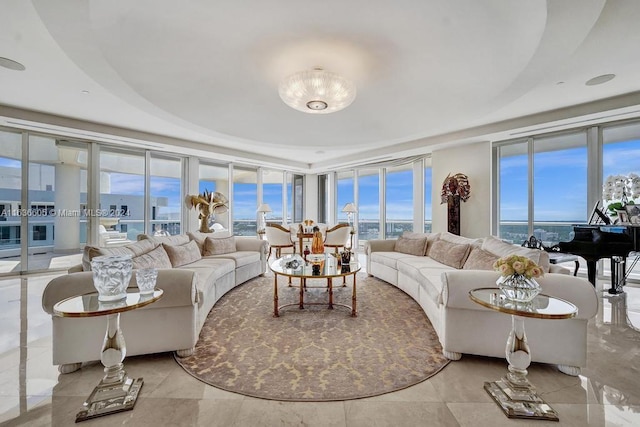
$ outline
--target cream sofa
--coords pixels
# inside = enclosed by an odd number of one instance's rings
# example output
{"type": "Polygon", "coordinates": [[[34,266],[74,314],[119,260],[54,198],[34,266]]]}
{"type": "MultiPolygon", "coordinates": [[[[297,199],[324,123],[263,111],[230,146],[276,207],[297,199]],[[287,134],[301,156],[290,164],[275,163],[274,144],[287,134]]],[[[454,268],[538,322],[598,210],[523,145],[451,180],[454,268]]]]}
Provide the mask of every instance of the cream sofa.
{"type": "Polygon", "coordinates": [[[532,355],[532,361],[558,365],[559,370],[569,375],[579,375],[581,367],[586,366],[587,343],[587,321],[597,313],[598,300],[594,288],[587,280],[569,275],[567,269],[549,264],[548,254],[541,250],[521,248],[501,241],[492,236],[482,239],[469,239],[448,233],[406,233],[397,240],[370,240],[365,247],[367,258],[367,272],[401,289],[420,304],[436,330],[445,356],[452,360],[459,360],[464,353],[504,358],[506,341],[511,325],[511,316],[482,307],[469,298],[470,289],[485,287],[495,287],[499,274],[491,269],[495,259],[513,253],[526,256],[537,262],[546,272],[544,276],[536,280],[540,283],[543,293],[568,300],[578,307],[578,313],[575,318],[567,320],[548,320],[528,318],[525,322],[526,331],[532,355]]]}
{"type": "MultiPolygon", "coordinates": [[[[134,355],[173,351],[182,357],[192,354],[205,319],[217,300],[234,287],[266,272],[267,242],[256,239],[246,239],[229,236],[228,232],[207,234],[196,232],[187,235],[154,237],[150,236],[139,236],[139,241],[126,246],[113,248],[84,247],[83,265],[72,268],[69,274],[55,278],[45,288],[42,300],[43,309],[52,316],[53,364],[58,365],[61,373],[72,372],[80,368],[82,362],[98,360],[106,325],[105,317],[65,318],[53,315],[53,307],[56,302],[71,296],[95,292],[90,267],[91,258],[101,255],[129,254],[133,256],[134,268],[153,266],[160,268],[156,287],[164,291],[163,297],[158,301],[142,308],[123,313],[121,317],[121,324],[127,347],[126,355],[134,355]]],[[[136,288],[135,273],[129,284],[129,288],[136,288]]]]}

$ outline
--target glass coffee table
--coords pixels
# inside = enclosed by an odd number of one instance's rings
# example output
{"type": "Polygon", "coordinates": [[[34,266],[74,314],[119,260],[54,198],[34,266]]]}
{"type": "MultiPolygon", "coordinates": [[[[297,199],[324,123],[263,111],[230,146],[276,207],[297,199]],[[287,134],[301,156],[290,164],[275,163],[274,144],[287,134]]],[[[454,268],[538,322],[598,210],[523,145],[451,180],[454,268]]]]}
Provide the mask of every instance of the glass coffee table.
{"type": "Polygon", "coordinates": [[[120,313],[136,309],[150,304],[160,299],[164,293],[161,289],[157,289],[151,294],[141,294],[137,292],[128,292],[125,299],[110,302],[98,301],[98,293],[93,293],[71,297],[56,303],[53,308],[54,314],[61,317],[71,317],[76,318],[102,316],[107,316],[106,332],[100,356],[100,360],[104,366],[105,375],[83,404],[83,409],[76,416],[76,422],[82,421],[109,414],[133,409],[143,382],[142,378],[133,379],[129,377],[124,369],[123,361],[126,354],[126,347],[120,324],[120,313]]]}
{"type": "MultiPolygon", "coordinates": [[[[313,258],[313,262],[309,261],[305,262],[299,257],[300,263],[296,268],[292,268],[290,261],[296,257],[288,256],[280,258],[271,263],[270,268],[274,273],[274,317],[279,317],[279,310],[285,307],[290,306],[298,305],[300,310],[305,308],[304,294],[307,287],[307,279],[327,279],[328,299],[327,305],[330,310],[335,306],[340,306],[345,307],[351,310],[351,316],[357,317],[357,304],[356,275],[361,269],[361,265],[357,262],[352,262],[348,264],[342,264],[338,263],[338,258],[330,254],[324,254],[319,256],[310,255],[309,259],[313,258]],[[277,283],[278,275],[299,279],[299,302],[278,306],[278,285],[277,283]],[[333,302],[333,279],[342,277],[345,283],[347,276],[353,276],[352,299],[352,306],[333,302]]],[[[307,302],[306,305],[323,305],[326,303],[311,303],[307,302]]]]}
{"type": "Polygon", "coordinates": [[[507,340],[506,351],[506,358],[509,364],[508,369],[508,374],[500,380],[491,382],[485,382],[484,387],[488,393],[501,408],[507,417],[559,421],[558,414],[542,398],[538,396],[534,388],[527,379],[527,370],[531,361],[531,352],[527,342],[524,324],[524,318],[553,319],[568,319],[576,316],[578,310],[575,305],[562,299],[542,294],[537,295],[531,302],[524,303],[512,301],[505,298],[497,288],[481,288],[470,290],[469,295],[471,300],[487,308],[512,316],[512,328],[507,340]]]}

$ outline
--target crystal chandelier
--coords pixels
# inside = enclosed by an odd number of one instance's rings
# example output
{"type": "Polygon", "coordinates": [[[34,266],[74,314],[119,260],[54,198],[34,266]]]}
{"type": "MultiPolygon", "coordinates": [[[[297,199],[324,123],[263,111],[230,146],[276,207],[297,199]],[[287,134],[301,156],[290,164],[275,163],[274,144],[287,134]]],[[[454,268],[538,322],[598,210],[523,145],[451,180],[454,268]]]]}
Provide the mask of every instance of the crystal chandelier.
{"type": "Polygon", "coordinates": [[[325,114],[342,110],[352,103],[356,95],[356,89],[354,83],[335,73],[325,71],[321,68],[314,68],[314,70],[298,72],[284,79],[279,86],[279,95],[286,104],[295,109],[306,113],[319,114],[325,114]]]}

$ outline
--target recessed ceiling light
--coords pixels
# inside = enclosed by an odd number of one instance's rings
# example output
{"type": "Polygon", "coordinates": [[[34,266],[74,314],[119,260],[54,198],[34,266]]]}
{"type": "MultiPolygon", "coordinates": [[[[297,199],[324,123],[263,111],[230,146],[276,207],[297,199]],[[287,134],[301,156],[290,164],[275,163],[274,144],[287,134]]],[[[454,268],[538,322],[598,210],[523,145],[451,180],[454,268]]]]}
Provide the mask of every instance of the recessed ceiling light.
{"type": "Polygon", "coordinates": [[[611,80],[617,76],[614,74],[605,74],[593,78],[589,80],[585,83],[587,86],[592,86],[602,84],[607,82],[611,80]]]}
{"type": "Polygon", "coordinates": [[[8,69],[19,71],[23,71],[27,68],[24,65],[16,61],[7,58],[1,57],[0,58],[0,66],[1,66],[8,69]]]}
{"type": "Polygon", "coordinates": [[[315,154],[320,155],[326,153],[323,151],[316,151],[315,154]]]}
{"type": "Polygon", "coordinates": [[[558,85],[562,85],[566,83],[563,81],[559,81],[555,84],[558,85]]]}
{"type": "Polygon", "coordinates": [[[91,92],[87,90],[82,90],[81,93],[84,94],[88,94],[91,92]]]}

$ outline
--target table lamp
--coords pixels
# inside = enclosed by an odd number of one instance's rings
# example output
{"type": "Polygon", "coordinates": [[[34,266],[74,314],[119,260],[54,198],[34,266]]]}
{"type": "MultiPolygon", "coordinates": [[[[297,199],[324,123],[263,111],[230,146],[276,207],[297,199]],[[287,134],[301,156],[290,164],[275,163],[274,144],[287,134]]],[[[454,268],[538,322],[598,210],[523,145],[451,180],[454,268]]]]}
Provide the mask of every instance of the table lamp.
{"type": "Polygon", "coordinates": [[[348,222],[351,227],[354,213],[358,211],[353,203],[348,203],[343,207],[342,212],[343,212],[347,213],[348,217],[348,222]]]}
{"type": "Polygon", "coordinates": [[[260,230],[265,230],[266,228],[266,213],[271,212],[273,211],[271,209],[268,203],[263,203],[261,204],[260,204],[257,210],[261,215],[261,222],[262,222],[260,230]]]}

